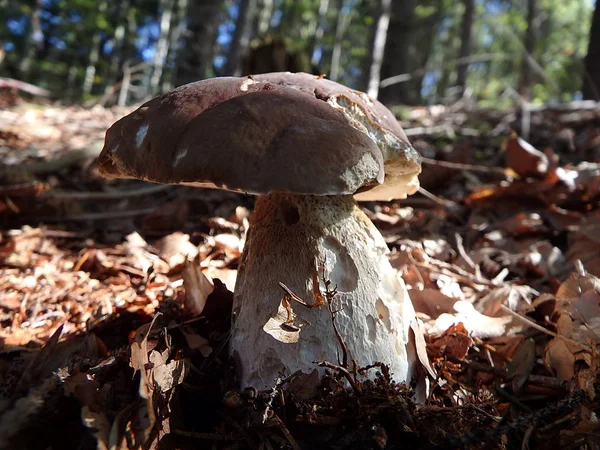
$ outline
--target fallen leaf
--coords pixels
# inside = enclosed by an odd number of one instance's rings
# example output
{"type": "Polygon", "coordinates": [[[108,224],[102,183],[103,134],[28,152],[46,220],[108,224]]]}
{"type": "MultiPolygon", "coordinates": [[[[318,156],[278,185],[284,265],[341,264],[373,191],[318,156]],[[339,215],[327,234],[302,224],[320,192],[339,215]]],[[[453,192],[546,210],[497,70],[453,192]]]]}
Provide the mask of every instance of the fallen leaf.
{"type": "Polygon", "coordinates": [[[173,269],[183,264],[188,260],[193,261],[199,252],[198,248],[190,242],[190,238],[189,235],[181,232],[176,232],[164,237],[155,243],[155,246],[159,252],[159,254],[169,265],[171,269],[173,269]]]}
{"type": "Polygon", "coordinates": [[[507,156],[506,165],[521,177],[536,176],[542,176],[548,171],[549,165],[548,157],[542,152],[536,149],[530,144],[519,136],[513,131],[503,144],[506,150],[507,156]]]}
{"type": "Polygon", "coordinates": [[[284,297],[280,303],[276,315],[268,320],[263,327],[263,331],[270,335],[277,340],[284,343],[294,343],[298,342],[300,336],[301,328],[310,324],[306,321],[300,320],[293,311],[289,301],[284,297]]]}
{"type": "MultiPolygon", "coordinates": [[[[452,326],[462,322],[468,331],[470,336],[481,338],[502,336],[509,333],[509,326],[513,320],[512,316],[492,317],[486,316],[476,311],[471,303],[464,301],[459,301],[454,304],[455,314],[442,314],[436,319],[434,327],[428,331],[431,334],[441,334],[452,326]]],[[[517,330],[512,330],[511,334],[515,332],[517,330]]]]}
{"type": "Polygon", "coordinates": [[[186,291],[185,306],[193,315],[200,315],[203,311],[208,297],[214,290],[214,285],[202,272],[198,264],[194,262],[187,260],[183,272],[184,287],[186,291]]]}

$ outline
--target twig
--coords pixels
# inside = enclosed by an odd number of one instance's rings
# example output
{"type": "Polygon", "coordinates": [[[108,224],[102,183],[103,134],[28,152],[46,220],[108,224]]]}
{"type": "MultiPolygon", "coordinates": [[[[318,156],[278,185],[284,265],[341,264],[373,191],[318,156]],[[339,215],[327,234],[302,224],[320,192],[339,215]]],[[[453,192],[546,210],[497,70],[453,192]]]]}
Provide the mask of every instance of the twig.
{"type": "Polygon", "coordinates": [[[358,386],[351,373],[345,368],[339,365],[336,365],[326,361],[312,361],[320,367],[323,367],[331,369],[340,373],[344,375],[344,376],[348,381],[354,391],[358,395],[356,396],[361,396],[362,394],[358,386]]]}
{"type": "Polygon", "coordinates": [[[110,192],[69,192],[51,191],[39,196],[42,198],[69,199],[74,200],[108,200],[142,196],[154,194],[167,190],[174,186],[166,184],[156,185],[146,186],[141,188],[128,190],[121,190],[110,192]]]}
{"type": "Polygon", "coordinates": [[[467,170],[467,171],[484,173],[498,175],[506,179],[506,174],[504,169],[496,167],[490,167],[479,165],[468,164],[458,163],[443,161],[422,157],[422,162],[429,165],[459,170],[467,170]]]}
{"type": "Polygon", "coordinates": [[[51,94],[51,92],[47,90],[31,84],[18,80],[7,78],[2,77],[0,80],[0,89],[5,88],[12,89],[16,89],[33,95],[45,97],[49,97],[51,94]]]}
{"type": "Polygon", "coordinates": [[[98,213],[92,213],[77,215],[71,215],[55,217],[45,217],[37,219],[41,222],[51,222],[74,221],[102,221],[116,219],[120,219],[145,215],[150,214],[156,211],[156,208],[145,208],[145,209],[98,213]]]}
{"type": "Polygon", "coordinates": [[[455,237],[457,245],[458,252],[465,261],[476,273],[476,277],[479,278],[479,273],[477,265],[474,262],[466,252],[464,247],[463,244],[463,240],[459,233],[455,233],[455,237]]]}
{"type": "Polygon", "coordinates": [[[294,450],[301,450],[301,448],[297,442],[291,434],[279,416],[275,415],[274,414],[273,420],[274,420],[276,424],[280,429],[282,433],[287,440],[290,445],[293,449],[294,450]]]}
{"type": "Polygon", "coordinates": [[[580,346],[585,350],[590,353],[593,351],[592,348],[585,344],[579,342],[575,340],[554,332],[545,328],[541,326],[529,319],[512,310],[506,306],[501,304],[500,308],[505,311],[537,330],[549,335],[555,338],[559,338],[569,342],[574,343],[580,346]]]}
{"type": "Polygon", "coordinates": [[[236,441],[246,439],[242,436],[235,436],[232,434],[204,433],[187,431],[183,430],[173,430],[173,433],[183,436],[189,437],[197,439],[215,440],[224,441],[236,441]]]}

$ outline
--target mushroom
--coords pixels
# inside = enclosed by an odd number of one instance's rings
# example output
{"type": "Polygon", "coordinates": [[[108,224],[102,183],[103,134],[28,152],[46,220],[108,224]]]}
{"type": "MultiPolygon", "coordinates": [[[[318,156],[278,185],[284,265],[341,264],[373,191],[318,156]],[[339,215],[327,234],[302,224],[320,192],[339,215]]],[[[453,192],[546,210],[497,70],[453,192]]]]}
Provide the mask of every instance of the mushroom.
{"type": "Polygon", "coordinates": [[[337,363],[341,351],[328,308],[307,308],[290,300],[290,293],[310,304],[315,292],[322,290],[326,280],[338,288],[334,307],[335,323],[350,356],[360,367],[380,360],[388,365],[395,381],[409,381],[415,365],[416,353],[409,329],[415,314],[403,281],[389,263],[387,246],[381,234],[358,206],[355,199],[380,200],[403,198],[417,190],[420,158],[390,111],[374,99],[332,81],[306,74],[276,73],[239,78],[215,78],[185,85],[150,101],[109,128],[97,166],[106,177],[137,178],[154,182],[213,187],[258,195],[239,266],[234,296],[234,310],[230,351],[237,364],[241,386],[270,387],[283,371],[311,372],[317,359],[337,363]]]}

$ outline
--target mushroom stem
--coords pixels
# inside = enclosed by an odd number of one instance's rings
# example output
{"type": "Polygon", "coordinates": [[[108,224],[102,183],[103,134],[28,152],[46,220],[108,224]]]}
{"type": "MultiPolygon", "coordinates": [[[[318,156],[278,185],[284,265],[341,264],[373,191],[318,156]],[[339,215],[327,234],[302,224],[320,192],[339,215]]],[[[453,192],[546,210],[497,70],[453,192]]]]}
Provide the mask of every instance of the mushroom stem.
{"type": "Polygon", "coordinates": [[[290,290],[309,304],[313,302],[313,278],[316,270],[337,286],[335,322],[349,353],[360,367],[379,361],[388,365],[396,382],[410,380],[415,359],[414,343],[409,338],[409,329],[415,313],[403,281],[391,266],[387,257],[388,249],[380,233],[358,206],[352,196],[314,196],[274,193],[259,198],[256,204],[239,269],[234,298],[234,322],[232,328],[231,351],[239,367],[241,384],[262,389],[270,387],[282,370],[291,373],[298,370],[308,373],[317,368],[313,361],[322,360],[339,363],[342,353],[332,322],[331,313],[327,307],[307,308],[296,302],[291,302],[291,308],[300,321],[310,323],[299,327],[285,325],[278,331],[269,334],[263,328],[269,320],[277,315],[285,293],[278,283],[284,283],[290,290]]]}

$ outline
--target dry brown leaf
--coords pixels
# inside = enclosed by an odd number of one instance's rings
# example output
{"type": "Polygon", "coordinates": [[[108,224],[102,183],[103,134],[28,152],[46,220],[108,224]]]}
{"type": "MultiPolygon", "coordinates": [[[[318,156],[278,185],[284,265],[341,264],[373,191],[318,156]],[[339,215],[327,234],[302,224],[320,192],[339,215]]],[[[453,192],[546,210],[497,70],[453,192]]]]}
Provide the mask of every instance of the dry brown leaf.
{"type": "Polygon", "coordinates": [[[162,352],[154,351],[150,352],[149,358],[149,362],[153,364],[151,371],[152,379],[161,392],[165,392],[182,383],[189,370],[189,361],[185,359],[172,360],[168,362],[169,356],[169,350],[167,349],[162,352]]]}
{"type": "Polygon", "coordinates": [[[185,326],[180,328],[191,351],[192,350],[197,350],[201,353],[203,357],[207,357],[211,354],[213,350],[210,345],[210,341],[196,333],[193,329],[192,329],[185,326]]]}
{"type": "Polygon", "coordinates": [[[318,389],[321,383],[321,378],[317,369],[315,369],[308,374],[301,372],[294,377],[287,386],[286,391],[294,394],[299,400],[306,400],[314,397],[318,393],[318,389]]]}
{"type": "Polygon", "coordinates": [[[467,354],[469,349],[473,345],[473,341],[468,331],[461,322],[459,322],[449,327],[441,336],[433,340],[430,346],[433,349],[437,350],[439,355],[449,355],[458,360],[463,360],[467,354]]]}
{"type": "Polygon", "coordinates": [[[191,243],[189,235],[181,232],[176,232],[164,237],[155,243],[155,246],[159,252],[159,254],[169,265],[171,269],[175,268],[183,264],[187,260],[191,260],[193,261],[199,252],[197,247],[191,243]]]}
{"type": "Polygon", "coordinates": [[[409,292],[410,297],[416,312],[427,314],[431,319],[435,319],[444,313],[454,313],[453,305],[460,299],[450,297],[440,292],[438,289],[426,288],[422,290],[412,289],[409,292]]]}
{"type": "Polygon", "coordinates": [[[194,262],[187,260],[183,272],[184,287],[186,291],[185,306],[193,315],[200,315],[203,311],[208,297],[214,290],[214,284],[202,272],[198,264],[194,262]]]}
{"type": "Polygon", "coordinates": [[[491,337],[495,337],[516,332],[512,325],[513,321],[513,316],[492,317],[486,316],[476,311],[471,303],[464,301],[458,301],[453,306],[456,312],[455,314],[441,314],[436,320],[433,328],[429,330],[429,334],[441,334],[452,326],[462,322],[468,331],[470,336],[482,338],[491,337]]]}
{"type": "Polygon", "coordinates": [[[512,359],[507,365],[507,376],[511,381],[514,392],[519,392],[527,380],[528,377],[532,372],[535,366],[536,360],[536,356],[535,341],[532,339],[527,339],[522,344],[517,352],[512,359]]]}
{"type": "Polygon", "coordinates": [[[427,371],[432,378],[435,379],[437,378],[436,372],[431,365],[427,352],[427,345],[425,341],[424,335],[424,331],[421,326],[418,319],[414,318],[411,322],[411,329],[413,336],[417,356],[420,362],[427,371]]]}
{"type": "Polygon", "coordinates": [[[546,367],[556,373],[559,378],[566,381],[570,381],[573,377],[574,373],[574,369],[575,357],[564,340],[559,338],[555,338],[548,343],[545,350],[544,361],[546,367]]]}
{"type": "Polygon", "coordinates": [[[300,337],[301,328],[309,323],[299,319],[293,311],[289,301],[284,298],[281,301],[276,315],[268,320],[263,327],[263,331],[270,335],[277,340],[283,343],[297,343],[300,337]]]}
{"type": "Polygon", "coordinates": [[[85,426],[90,429],[90,433],[96,438],[97,444],[97,450],[112,450],[109,444],[111,425],[108,419],[104,413],[94,411],[88,406],[86,405],[81,408],[81,418],[84,425],[85,426]]]}
{"type": "Polygon", "coordinates": [[[579,259],[587,271],[593,275],[600,276],[600,215],[597,211],[587,215],[577,229],[569,233],[569,247],[567,253],[567,257],[569,261],[574,262],[579,259]]]}
{"type": "Polygon", "coordinates": [[[519,137],[515,132],[512,132],[504,143],[507,155],[506,165],[521,177],[535,176],[542,176],[548,171],[549,165],[548,157],[542,152],[536,149],[526,141],[519,137]]]}

